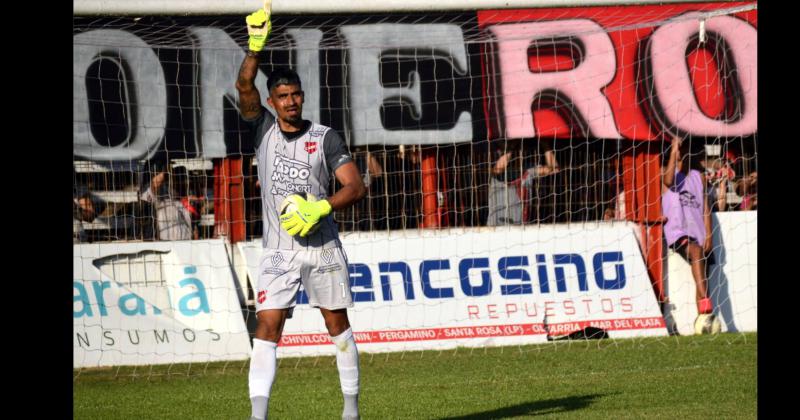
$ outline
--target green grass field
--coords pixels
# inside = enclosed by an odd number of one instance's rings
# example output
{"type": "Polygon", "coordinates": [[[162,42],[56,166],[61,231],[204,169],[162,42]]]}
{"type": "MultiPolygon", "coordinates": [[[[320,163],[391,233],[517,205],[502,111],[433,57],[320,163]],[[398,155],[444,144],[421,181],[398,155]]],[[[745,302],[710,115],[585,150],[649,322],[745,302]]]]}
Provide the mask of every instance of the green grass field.
{"type": "MultiPolygon", "coordinates": [[[[710,336],[556,342],[529,346],[376,354],[361,354],[361,413],[363,419],[599,418],[604,419],[646,418],[697,419],[720,418],[756,418],[757,333],[710,336]]],[[[73,399],[74,419],[247,419],[250,413],[247,378],[248,361],[223,363],[83,370],[75,373],[73,399]]],[[[282,358],[273,388],[270,407],[270,419],[335,419],[340,417],[341,397],[334,357],[282,358]]]]}

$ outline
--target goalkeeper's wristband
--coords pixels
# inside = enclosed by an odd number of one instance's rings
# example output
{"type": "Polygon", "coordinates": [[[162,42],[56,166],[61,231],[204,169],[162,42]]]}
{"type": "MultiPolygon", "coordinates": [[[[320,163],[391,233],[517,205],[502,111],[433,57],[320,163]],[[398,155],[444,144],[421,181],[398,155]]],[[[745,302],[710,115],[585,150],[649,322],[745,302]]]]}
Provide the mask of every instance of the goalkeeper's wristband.
{"type": "Polygon", "coordinates": [[[258,58],[259,56],[260,51],[247,50],[246,55],[250,57],[254,57],[258,58]]]}
{"type": "Polygon", "coordinates": [[[266,43],[266,37],[263,39],[259,39],[260,35],[251,36],[248,43],[248,51],[251,51],[255,53],[262,51],[266,43]]]}

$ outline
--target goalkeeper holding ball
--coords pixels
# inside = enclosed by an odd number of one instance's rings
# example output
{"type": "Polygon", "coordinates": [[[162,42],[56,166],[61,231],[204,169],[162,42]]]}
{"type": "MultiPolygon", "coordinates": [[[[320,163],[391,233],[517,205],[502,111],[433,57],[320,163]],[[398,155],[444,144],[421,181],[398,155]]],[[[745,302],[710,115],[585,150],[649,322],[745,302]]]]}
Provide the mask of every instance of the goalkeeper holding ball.
{"type": "Polygon", "coordinates": [[[301,281],[307,293],[310,305],[319,308],[332,341],[336,348],[336,358],[344,400],[343,419],[358,419],[359,370],[357,350],[346,309],[353,306],[349,284],[348,265],[331,212],[337,209],[347,208],[364,196],[366,191],[357,168],[340,136],[330,128],[302,119],[304,93],[297,73],[287,69],[274,70],[267,78],[268,93],[267,102],[276,112],[276,118],[262,105],[260,95],[254,84],[258,69],[259,57],[271,30],[269,0],[265,7],[246,17],[249,36],[249,47],[241,66],[236,84],[239,94],[240,113],[255,131],[255,144],[263,212],[263,254],[260,264],[256,295],[257,326],[253,343],[249,374],[249,392],[252,405],[252,419],[267,419],[269,394],[276,374],[276,349],[286,319],[291,317],[301,281]],[[332,196],[327,195],[332,173],[343,186],[332,196]],[[287,197],[291,203],[284,214],[279,214],[287,197]]]}

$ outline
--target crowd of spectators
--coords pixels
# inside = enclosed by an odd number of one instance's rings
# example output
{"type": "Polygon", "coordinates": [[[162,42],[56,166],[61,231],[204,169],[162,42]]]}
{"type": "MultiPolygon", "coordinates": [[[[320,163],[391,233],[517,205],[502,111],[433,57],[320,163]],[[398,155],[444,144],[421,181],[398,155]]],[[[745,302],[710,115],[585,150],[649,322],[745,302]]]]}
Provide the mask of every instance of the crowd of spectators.
{"type": "MultiPolygon", "coordinates": [[[[601,220],[624,220],[626,206],[621,171],[620,150],[603,148],[581,154],[586,147],[559,140],[526,139],[486,142],[485,147],[470,150],[439,148],[433,155],[439,168],[435,184],[438,203],[446,203],[443,212],[451,215],[449,225],[470,226],[490,226],[601,220]]],[[[106,184],[112,184],[119,179],[127,179],[126,185],[101,185],[76,175],[73,197],[73,229],[75,242],[147,240],[186,240],[208,238],[214,236],[213,171],[193,171],[191,176],[184,167],[172,164],[146,169],[125,178],[111,173],[105,175],[106,184]],[[125,191],[127,199],[118,201],[107,192],[113,189],[125,191]]],[[[423,166],[424,146],[408,145],[396,147],[353,148],[352,153],[368,191],[367,197],[345,212],[337,213],[336,218],[342,231],[365,231],[411,229],[423,227],[423,166]]],[[[711,145],[702,150],[702,145],[691,152],[704,179],[709,206],[712,212],[721,211],[756,210],[758,186],[755,159],[734,149],[711,145]]],[[[260,211],[255,169],[251,168],[245,174],[247,238],[261,237],[260,211]]]]}

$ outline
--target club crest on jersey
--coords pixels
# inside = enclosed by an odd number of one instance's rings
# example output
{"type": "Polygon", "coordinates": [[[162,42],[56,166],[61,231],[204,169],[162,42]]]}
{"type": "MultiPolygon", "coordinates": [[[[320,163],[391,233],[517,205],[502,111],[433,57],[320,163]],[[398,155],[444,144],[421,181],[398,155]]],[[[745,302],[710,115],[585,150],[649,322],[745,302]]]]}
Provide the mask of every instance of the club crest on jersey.
{"type": "Polygon", "coordinates": [[[304,148],[307,153],[314,153],[317,149],[317,142],[306,141],[305,144],[304,148]]]}

